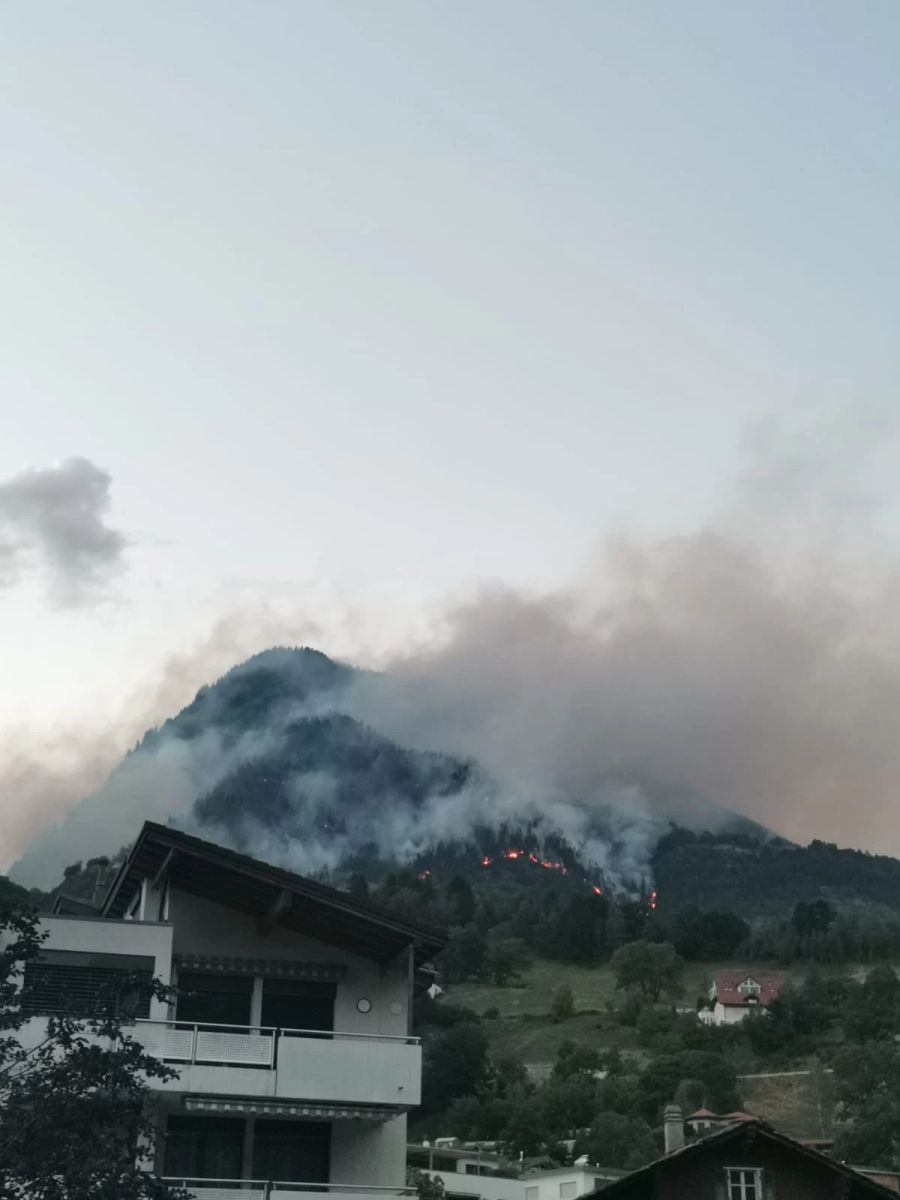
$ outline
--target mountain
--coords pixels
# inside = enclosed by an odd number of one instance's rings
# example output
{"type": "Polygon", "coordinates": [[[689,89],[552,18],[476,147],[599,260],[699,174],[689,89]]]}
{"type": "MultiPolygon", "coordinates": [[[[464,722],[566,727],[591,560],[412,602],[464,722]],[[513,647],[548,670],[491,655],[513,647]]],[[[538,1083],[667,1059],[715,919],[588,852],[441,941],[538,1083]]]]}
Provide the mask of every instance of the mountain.
{"type": "Polygon", "coordinates": [[[99,790],[74,807],[60,826],[37,836],[10,874],[23,883],[53,885],[73,862],[116,853],[135,836],[144,818],[166,821],[307,873],[336,867],[351,854],[378,852],[393,860],[408,856],[431,838],[431,815],[472,785],[475,766],[443,754],[403,748],[344,711],[346,698],[366,675],[313,649],[276,648],[255,655],[200,692],[179,714],[147,732],[99,790]]]}
{"type": "Polygon", "coordinates": [[[716,834],[676,828],[659,840],[652,856],[653,879],[669,910],[695,904],[700,908],[729,910],[750,915],[778,912],[797,903],[825,899],[837,905],[854,899],[900,909],[900,860],[842,847],[816,840],[804,848],[779,838],[760,839],[741,833],[716,834]]]}
{"type": "Polygon", "coordinates": [[[145,818],[165,821],[301,872],[382,872],[400,863],[478,872],[483,856],[493,859],[510,849],[527,849],[526,861],[548,858],[565,865],[572,878],[637,890],[652,877],[668,909],[691,904],[751,912],[817,897],[858,898],[900,907],[900,862],[816,843],[804,850],[703,798],[682,794],[675,788],[647,780],[628,788],[610,775],[609,794],[626,798],[611,803],[606,795],[577,796],[517,786],[491,777],[477,762],[442,752],[442,747],[413,748],[375,728],[391,694],[382,677],[338,663],[315,649],[274,648],[252,657],[200,692],[182,711],[145,735],[98,791],[74,807],[60,827],[38,836],[10,874],[25,885],[52,886],[74,862],[90,860],[91,871],[69,873],[70,890],[94,896],[145,818]],[[363,689],[368,703],[356,703],[363,689]]]}

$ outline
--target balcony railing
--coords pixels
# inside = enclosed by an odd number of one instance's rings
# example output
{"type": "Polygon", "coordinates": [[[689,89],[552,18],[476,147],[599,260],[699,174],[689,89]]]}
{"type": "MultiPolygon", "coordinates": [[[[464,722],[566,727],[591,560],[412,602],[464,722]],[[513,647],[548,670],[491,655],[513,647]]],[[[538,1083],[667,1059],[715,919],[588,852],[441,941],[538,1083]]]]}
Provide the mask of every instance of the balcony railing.
{"type": "Polygon", "coordinates": [[[283,1039],[310,1038],[321,1040],[356,1039],[362,1041],[418,1046],[420,1039],[416,1037],[336,1031],[290,1029],[256,1026],[241,1027],[190,1022],[137,1020],[132,1035],[149,1054],[168,1061],[202,1065],[254,1066],[270,1069],[276,1067],[278,1047],[283,1039]]]}
{"type": "Polygon", "coordinates": [[[225,1064],[271,1068],[275,1062],[276,1029],[250,1026],[238,1031],[232,1026],[137,1020],[132,1035],[144,1048],[148,1054],[168,1061],[192,1064],[225,1064]]]}
{"type": "Polygon", "coordinates": [[[162,1179],[169,1185],[186,1189],[197,1200],[292,1200],[296,1197],[305,1200],[321,1197],[325,1200],[332,1196],[337,1200],[391,1200],[413,1195],[415,1189],[404,1187],[397,1188],[351,1184],[344,1184],[279,1181],[208,1179],[175,1176],[162,1179]]]}

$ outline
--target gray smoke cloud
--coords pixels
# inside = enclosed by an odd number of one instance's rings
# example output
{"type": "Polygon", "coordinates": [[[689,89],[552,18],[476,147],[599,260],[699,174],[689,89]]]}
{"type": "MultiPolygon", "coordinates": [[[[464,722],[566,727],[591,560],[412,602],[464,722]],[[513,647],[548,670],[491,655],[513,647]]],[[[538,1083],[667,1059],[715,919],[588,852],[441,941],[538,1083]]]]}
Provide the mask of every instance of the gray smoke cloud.
{"type": "Polygon", "coordinates": [[[79,604],[94,596],[121,566],[128,539],[105,522],[110,505],[110,475],[86,458],[72,457],[50,468],[28,468],[0,483],[0,586],[11,586],[32,572],[42,575],[54,600],[63,605],[79,604]]]}
{"type": "Polygon", "coordinates": [[[688,535],[656,539],[614,538],[605,543],[584,579],[547,595],[493,587],[447,615],[442,637],[390,662],[386,679],[361,684],[354,713],[406,745],[475,757],[503,786],[505,796],[527,798],[571,833],[573,842],[586,837],[583,811],[606,805],[639,858],[662,819],[715,827],[722,806],[802,842],[814,837],[900,855],[900,832],[894,812],[900,776],[900,575],[893,545],[879,536],[871,498],[857,470],[869,441],[867,432],[846,424],[811,438],[765,424],[748,436],[740,475],[707,523],[688,535]]]}

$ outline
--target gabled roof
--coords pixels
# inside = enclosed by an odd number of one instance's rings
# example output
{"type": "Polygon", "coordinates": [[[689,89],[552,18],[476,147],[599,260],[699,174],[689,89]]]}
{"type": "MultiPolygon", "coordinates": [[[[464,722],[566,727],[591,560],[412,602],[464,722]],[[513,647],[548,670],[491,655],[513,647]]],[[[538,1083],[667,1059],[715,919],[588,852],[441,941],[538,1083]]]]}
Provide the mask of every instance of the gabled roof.
{"type": "Polygon", "coordinates": [[[54,898],[51,910],[51,915],[75,915],[100,916],[100,907],[85,900],[58,893],[54,898]]]}
{"type": "Polygon", "coordinates": [[[714,977],[715,1001],[727,1006],[753,1007],[757,1006],[766,1007],[775,1000],[784,984],[784,976],[770,972],[742,972],[730,971],[717,973],[714,977]],[[761,989],[758,994],[744,993],[739,990],[739,985],[749,980],[757,983],[761,989]]]}
{"type": "Polygon", "coordinates": [[[691,1159],[699,1158],[728,1142],[739,1142],[748,1138],[765,1140],[784,1149],[791,1151],[801,1158],[829,1169],[838,1177],[856,1185],[864,1196],[897,1198],[897,1193],[838,1161],[775,1130],[757,1118],[732,1125],[661,1157],[626,1175],[621,1179],[587,1194],[600,1200],[614,1200],[617,1195],[633,1195],[633,1184],[644,1181],[649,1184],[663,1176],[667,1166],[691,1159]]]}
{"type": "Polygon", "coordinates": [[[131,851],[115,878],[102,910],[103,917],[123,917],[143,879],[154,879],[165,870],[174,887],[262,919],[277,913],[277,924],[384,964],[406,948],[414,946],[417,966],[434,956],[446,944],[446,935],[428,926],[411,922],[366,903],[361,903],[338,890],[166,826],[147,821],[143,827],[131,851]]]}

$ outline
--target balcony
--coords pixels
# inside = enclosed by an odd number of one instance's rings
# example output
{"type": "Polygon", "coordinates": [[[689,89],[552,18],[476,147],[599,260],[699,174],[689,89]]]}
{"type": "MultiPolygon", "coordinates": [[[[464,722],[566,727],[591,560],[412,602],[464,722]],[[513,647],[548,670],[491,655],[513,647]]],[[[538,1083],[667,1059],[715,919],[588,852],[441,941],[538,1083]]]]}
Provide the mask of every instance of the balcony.
{"type": "Polygon", "coordinates": [[[181,1068],[177,1079],[158,1084],[162,1089],[206,1095],[236,1096],[343,1104],[376,1105],[407,1109],[420,1102],[421,1048],[418,1038],[343,1032],[204,1025],[181,1022],[139,1020],[131,1034],[152,1055],[181,1068]]]}
{"type": "Polygon", "coordinates": [[[414,1194],[414,1189],[314,1183],[244,1180],[213,1180],[177,1177],[168,1177],[162,1180],[172,1186],[185,1188],[195,1200],[401,1200],[414,1194]]]}

